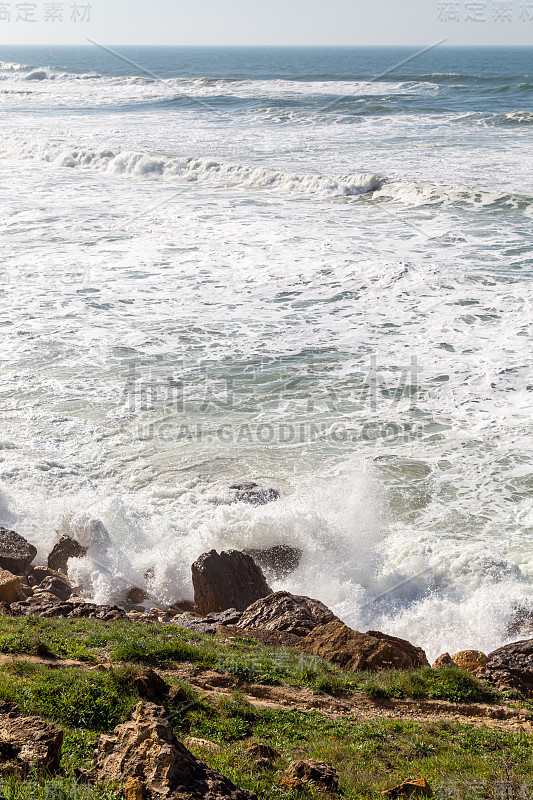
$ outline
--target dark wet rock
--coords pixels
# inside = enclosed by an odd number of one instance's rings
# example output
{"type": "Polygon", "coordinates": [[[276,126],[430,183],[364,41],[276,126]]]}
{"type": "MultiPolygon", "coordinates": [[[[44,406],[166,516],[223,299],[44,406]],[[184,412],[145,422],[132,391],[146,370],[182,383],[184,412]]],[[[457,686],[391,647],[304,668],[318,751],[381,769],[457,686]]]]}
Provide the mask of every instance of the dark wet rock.
{"type": "Polygon", "coordinates": [[[352,630],[340,622],[333,622],[316,628],[302,640],[300,647],[304,652],[330,662],[345,670],[352,671],[362,670],[377,671],[388,669],[416,669],[429,666],[424,651],[407,641],[379,632],[371,631],[364,633],[352,630]]]}
{"type": "Polygon", "coordinates": [[[257,565],[258,564],[270,579],[279,580],[286,577],[296,570],[299,565],[302,555],[302,551],[289,545],[278,545],[273,547],[265,549],[246,549],[244,552],[251,556],[257,565]]]}
{"type": "Polygon", "coordinates": [[[203,616],[213,612],[219,612],[231,609],[242,611],[257,600],[270,594],[271,590],[266,581],[261,569],[250,556],[235,550],[219,553],[213,550],[204,554],[193,564],[192,569],[196,613],[203,616]]]}
{"type": "Polygon", "coordinates": [[[236,611],[236,609],[229,609],[225,611],[216,613],[214,612],[202,617],[189,613],[178,615],[172,621],[174,625],[200,633],[209,634],[215,634],[219,625],[230,626],[236,625],[242,616],[242,612],[236,611]]]}
{"type": "Polygon", "coordinates": [[[288,772],[288,778],[300,784],[304,782],[312,783],[335,793],[338,789],[339,778],[336,770],[327,763],[311,759],[294,761],[290,766],[288,772]]]}
{"type": "Polygon", "coordinates": [[[490,682],[501,691],[514,690],[526,697],[533,697],[533,638],[512,643],[499,648],[488,655],[485,669],[478,672],[478,676],[490,682]]]}
{"type": "Polygon", "coordinates": [[[247,800],[255,800],[255,794],[238,787],[220,773],[198,760],[175,736],[162,707],[141,701],[137,706],[130,721],[116,727],[113,735],[101,735],[95,755],[95,766],[87,775],[88,779],[95,784],[119,781],[123,784],[130,778],[140,781],[151,800],[247,800]]]}
{"type": "Polygon", "coordinates": [[[106,621],[127,618],[123,610],[115,606],[91,604],[79,599],[72,599],[68,601],[61,601],[51,594],[48,598],[44,592],[45,597],[39,598],[38,594],[27,600],[11,604],[9,611],[13,616],[32,616],[46,618],[86,618],[97,619],[106,621]]]}
{"type": "Polygon", "coordinates": [[[59,769],[63,739],[63,732],[52,726],[39,717],[24,717],[20,715],[17,706],[7,703],[0,703],[0,769],[4,774],[14,774],[20,776],[25,776],[34,771],[41,775],[53,774],[59,769]]]}
{"type": "Polygon", "coordinates": [[[39,586],[39,590],[43,590],[53,595],[63,601],[69,600],[73,592],[71,584],[66,578],[62,578],[55,576],[49,576],[43,580],[39,586]]]}
{"type": "Polygon", "coordinates": [[[0,527],[0,568],[8,571],[15,575],[22,575],[26,573],[30,565],[37,553],[37,549],[16,532],[0,527]]]}
{"type": "Polygon", "coordinates": [[[245,502],[255,506],[265,505],[280,498],[280,493],[278,489],[262,487],[256,483],[250,482],[243,482],[241,483],[236,483],[230,486],[230,490],[234,493],[234,500],[238,502],[245,502]]]}
{"type": "Polygon", "coordinates": [[[296,596],[286,592],[276,592],[258,600],[247,608],[237,626],[246,630],[260,629],[270,631],[277,631],[290,633],[301,637],[305,636],[316,627],[338,619],[321,601],[303,596],[296,596]]]}
{"type": "Polygon", "coordinates": [[[136,587],[130,589],[125,599],[125,603],[124,604],[126,608],[140,606],[144,603],[147,598],[147,594],[144,590],[136,587]]]}
{"type": "Polygon", "coordinates": [[[73,558],[79,558],[84,557],[87,553],[87,548],[83,547],[80,543],[68,536],[63,536],[53,549],[48,558],[48,567],[53,570],[67,573],[68,567],[68,561],[73,558]]]}

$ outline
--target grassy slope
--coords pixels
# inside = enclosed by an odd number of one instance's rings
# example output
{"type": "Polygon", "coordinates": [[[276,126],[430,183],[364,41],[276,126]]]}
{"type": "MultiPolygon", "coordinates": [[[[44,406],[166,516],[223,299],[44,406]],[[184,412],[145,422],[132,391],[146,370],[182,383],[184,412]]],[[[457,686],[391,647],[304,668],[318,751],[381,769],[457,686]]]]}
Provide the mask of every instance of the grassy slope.
{"type": "MultiPolygon", "coordinates": [[[[56,668],[19,661],[0,667],[0,699],[17,702],[24,713],[37,714],[55,722],[66,731],[63,760],[65,776],[45,784],[34,781],[9,781],[1,787],[6,800],[41,798],[50,800],[87,797],[85,788],[80,792],[71,778],[75,767],[88,766],[98,735],[126,719],[139,699],[132,685],[132,676],[142,663],[171,668],[177,662],[189,662],[260,683],[302,685],[334,694],[362,691],[370,697],[406,697],[499,702],[491,687],[457,670],[382,673],[378,676],[361,673],[344,674],[329,665],[291,650],[271,650],[246,639],[227,643],[157,624],[143,625],[121,622],[43,620],[0,617],[0,652],[24,655],[48,654],[91,662],[112,661],[116,667],[107,672],[75,667],[56,668]]],[[[436,791],[449,798],[493,798],[502,780],[512,787],[501,797],[527,797],[522,788],[533,783],[533,747],[530,735],[442,722],[429,724],[381,719],[363,722],[351,717],[333,720],[317,712],[253,708],[240,696],[207,698],[177,679],[173,681],[183,686],[183,701],[168,710],[177,736],[190,735],[220,743],[224,751],[214,754],[198,748],[195,753],[239,784],[256,791],[260,798],[305,799],[319,795],[311,786],[299,795],[280,789],[280,777],[294,758],[311,757],[329,762],[338,769],[346,798],[379,798],[381,791],[410,776],[426,777],[436,791]],[[282,757],[275,772],[258,772],[246,759],[245,750],[251,741],[267,742],[277,748],[282,757]]],[[[118,787],[98,787],[91,795],[102,800],[119,800],[118,787]]]]}

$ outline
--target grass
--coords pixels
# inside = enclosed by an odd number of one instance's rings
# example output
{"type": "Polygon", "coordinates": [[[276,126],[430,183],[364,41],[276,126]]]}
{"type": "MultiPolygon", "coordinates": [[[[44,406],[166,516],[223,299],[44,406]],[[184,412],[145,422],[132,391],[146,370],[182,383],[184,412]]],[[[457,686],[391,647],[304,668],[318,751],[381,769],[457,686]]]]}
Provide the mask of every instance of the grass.
{"type": "MultiPolygon", "coordinates": [[[[374,700],[407,699],[437,699],[459,702],[501,702],[501,698],[490,686],[457,669],[393,671],[378,674],[344,673],[321,661],[288,649],[271,649],[247,639],[224,641],[155,623],[146,625],[117,621],[20,619],[0,616],[0,650],[18,656],[45,654],[87,662],[85,666],[66,667],[16,660],[0,667],[0,699],[18,703],[23,714],[36,714],[61,727],[65,733],[61,775],[47,781],[0,778],[0,794],[7,800],[124,800],[119,786],[84,787],[75,783],[75,769],[89,767],[99,735],[128,718],[139,699],[132,678],[144,663],[165,668],[185,662],[258,683],[306,686],[334,695],[362,692],[374,700]],[[97,662],[113,663],[113,667],[97,668],[97,662]]],[[[257,793],[259,800],[317,800],[324,797],[316,787],[306,786],[299,793],[282,788],[280,781],[292,760],[304,757],[327,761],[337,769],[345,800],[378,800],[382,791],[409,777],[425,777],[438,797],[462,800],[477,798],[516,800],[531,796],[533,780],[533,743],[530,733],[512,733],[486,727],[435,722],[430,724],[380,718],[366,721],[347,716],[335,720],[320,713],[254,707],[239,693],[215,699],[172,677],[183,688],[178,706],[166,708],[177,737],[188,735],[218,743],[222,749],[216,753],[199,746],[193,752],[238,784],[257,793]],[[257,770],[245,755],[250,742],[267,742],[282,755],[273,772],[257,770]]]]}

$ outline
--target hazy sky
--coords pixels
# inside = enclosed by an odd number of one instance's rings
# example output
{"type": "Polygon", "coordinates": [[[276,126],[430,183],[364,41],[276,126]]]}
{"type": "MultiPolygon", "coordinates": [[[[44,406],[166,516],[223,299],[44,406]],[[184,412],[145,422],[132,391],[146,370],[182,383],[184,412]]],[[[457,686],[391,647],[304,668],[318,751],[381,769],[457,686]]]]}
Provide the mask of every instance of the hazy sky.
{"type": "Polygon", "coordinates": [[[74,0],[66,0],[55,3],[50,0],[0,0],[0,44],[82,44],[89,37],[107,44],[246,45],[338,45],[393,44],[426,45],[446,36],[450,45],[477,44],[533,45],[533,0],[388,0],[229,0],[91,0],[91,21],[82,20],[87,0],[77,0],[78,9],[73,10],[74,0]],[[70,18],[73,13],[79,18],[75,23],[70,18]]]}

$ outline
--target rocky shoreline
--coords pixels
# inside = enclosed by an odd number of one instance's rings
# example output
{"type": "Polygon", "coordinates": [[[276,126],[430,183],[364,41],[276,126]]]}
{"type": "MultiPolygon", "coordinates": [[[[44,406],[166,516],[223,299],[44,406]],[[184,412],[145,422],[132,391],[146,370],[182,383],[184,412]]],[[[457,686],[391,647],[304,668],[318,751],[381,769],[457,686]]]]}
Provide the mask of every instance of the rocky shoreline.
{"type": "MultiPolygon", "coordinates": [[[[46,565],[34,565],[37,549],[14,531],[0,527],[0,611],[6,615],[50,618],[113,620],[128,619],[138,622],[160,622],[199,633],[227,637],[250,637],[272,647],[290,647],[329,662],[347,671],[367,670],[372,671],[416,669],[430,666],[423,649],[409,642],[378,631],[359,632],[346,626],[320,601],[282,591],[272,592],[264,572],[273,579],[290,574],[298,565],[301,553],[288,545],[261,550],[217,552],[213,550],[200,556],[192,566],[194,602],[182,602],[171,607],[146,609],[142,604],[147,598],[141,589],[132,586],[123,605],[99,605],[80,598],[81,587],[73,586],[68,577],[69,560],[84,557],[88,552],[78,541],[66,536],[61,537],[49,555],[46,565]]],[[[524,697],[533,697],[533,640],[528,639],[506,645],[487,655],[476,650],[467,650],[452,655],[445,653],[435,660],[433,668],[456,667],[487,681],[501,691],[514,691],[524,697]]],[[[250,483],[231,486],[239,500],[255,504],[262,504],[276,500],[280,493],[250,483]]]]}

